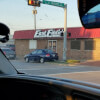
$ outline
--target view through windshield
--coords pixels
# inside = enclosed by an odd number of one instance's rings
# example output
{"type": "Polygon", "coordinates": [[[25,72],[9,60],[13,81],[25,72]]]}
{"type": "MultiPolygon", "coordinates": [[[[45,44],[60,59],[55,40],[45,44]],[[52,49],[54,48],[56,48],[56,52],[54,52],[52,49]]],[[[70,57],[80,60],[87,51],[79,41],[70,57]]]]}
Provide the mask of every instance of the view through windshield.
{"type": "MultiPolygon", "coordinates": [[[[64,78],[85,81],[95,83],[100,83],[99,79],[100,73],[100,40],[100,28],[96,29],[85,29],[82,25],[79,18],[77,0],[41,0],[39,6],[31,6],[28,4],[32,4],[31,0],[0,0],[0,13],[1,11],[0,18],[0,22],[6,24],[10,29],[10,37],[9,35],[10,40],[8,42],[4,43],[0,43],[0,47],[3,48],[8,49],[9,47],[9,54],[4,51],[5,56],[7,57],[18,71],[21,72],[31,75],[39,75],[64,78]],[[12,52],[10,54],[10,51],[14,51],[12,52]]],[[[0,70],[1,70],[7,63],[9,68],[11,66],[5,58],[2,58],[2,54],[0,52],[0,70]],[[1,61],[3,60],[4,62],[1,61]]],[[[98,16],[100,16],[100,5],[98,5],[97,8],[92,9],[91,12],[96,11],[98,11],[98,16]]],[[[6,71],[10,69],[8,68],[7,67],[6,71]]],[[[91,18],[90,22],[93,21],[91,18]]]]}

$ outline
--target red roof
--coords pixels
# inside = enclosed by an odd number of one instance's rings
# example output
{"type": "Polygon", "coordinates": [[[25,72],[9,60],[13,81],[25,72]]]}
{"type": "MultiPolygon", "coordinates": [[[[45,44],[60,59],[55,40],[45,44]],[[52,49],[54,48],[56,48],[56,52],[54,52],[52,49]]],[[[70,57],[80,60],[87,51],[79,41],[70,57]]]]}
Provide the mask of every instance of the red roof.
{"type": "MultiPolygon", "coordinates": [[[[73,28],[68,28],[67,31],[69,33],[71,33],[71,36],[67,38],[100,38],[100,28],[94,29],[85,29],[82,27],[75,27],[73,28]]],[[[22,31],[15,31],[14,36],[13,38],[16,39],[34,39],[34,37],[35,31],[33,30],[24,30],[22,31]]],[[[42,31],[49,30],[47,29],[42,29],[42,31]]],[[[63,29],[61,28],[56,28],[55,30],[59,29],[63,29]]]]}
{"type": "Polygon", "coordinates": [[[33,30],[24,30],[22,31],[15,31],[14,34],[13,38],[16,39],[33,39],[34,37],[35,31],[33,30]]]}
{"type": "Polygon", "coordinates": [[[83,38],[84,30],[86,30],[82,27],[79,27],[75,28],[68,28],[67,31],[69,33],[71,33],[71,37],[67,37],[70,38],[83,38]]]}
{"type": "Polygon", "coordinates": [[[94,29],[85,29],[82,27],[80,28],[68,28],[68,32],[72,33],[71,34],[71,37],[68,38],[100,38],[100,28],[94,29]]]}
{"type": "Polygon", "coordinates": [[[82,37],[87,38],[100,38],[100,28],[96,28],[98,29],[89,29],[85,30],[84,36],[82,37]]]}

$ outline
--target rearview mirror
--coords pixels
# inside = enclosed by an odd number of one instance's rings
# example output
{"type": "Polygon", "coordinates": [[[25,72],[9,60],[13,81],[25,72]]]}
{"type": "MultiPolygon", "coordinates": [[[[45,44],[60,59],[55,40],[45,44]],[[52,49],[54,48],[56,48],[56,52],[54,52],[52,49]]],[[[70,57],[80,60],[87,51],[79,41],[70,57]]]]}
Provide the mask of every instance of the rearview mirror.
{"type": "Polygon", "coordinates": [[[78,0],[78,2],[79,8],[78,6],[79,10],[79,15],[83,26],[88,29],[93,28],[100,28],[100,0],[78,0]]]}

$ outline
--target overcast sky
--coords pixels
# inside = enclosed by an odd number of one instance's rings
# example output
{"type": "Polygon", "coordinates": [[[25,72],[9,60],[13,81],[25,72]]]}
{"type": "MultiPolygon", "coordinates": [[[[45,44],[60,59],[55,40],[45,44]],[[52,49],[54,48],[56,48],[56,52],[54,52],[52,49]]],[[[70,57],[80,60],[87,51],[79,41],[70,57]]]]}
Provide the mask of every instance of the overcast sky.
{"type": "MultiPolygon", "coordinates": [[[[11,30],[11,33],[12,35],[14,31],[19,30],[27,30],[34,29],[34,17],[32,13],[33,8],[32,6],[28,6],[27,0],[0,0],[0,22],[4,23],[9,26],[11,30]]],[[[41,4],[41,7],[38,7],[36,8],[38,13],[37,14],[37,29],[52,28],[60,28],[64,27],[64,9],[62,8],[52,6],[48,5],[41,4]]],[[[78,13],[77,4],[77,0],[48,0],[50,1],[54,1],[61,2],[67,4],[67,26],[70,27],[80,27],[81,25],[78,13]]]]}

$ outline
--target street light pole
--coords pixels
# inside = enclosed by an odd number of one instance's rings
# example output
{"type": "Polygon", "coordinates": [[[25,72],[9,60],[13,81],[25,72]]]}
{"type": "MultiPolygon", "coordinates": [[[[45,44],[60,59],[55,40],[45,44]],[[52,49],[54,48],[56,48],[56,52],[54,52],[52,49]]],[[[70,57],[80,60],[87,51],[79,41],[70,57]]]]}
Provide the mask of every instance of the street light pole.
{"type": "Polygon", "coordinates": [[[67,59],[66,55],[67,57],[67,5],[65,5],[64,10],[64,34],[63,47],[63,61],[66,61],[67,59]]]}
{"type": "Polygon", "coordinates": [[[35,5],[34,7],[33,13],[34,15],[34,30],[36,30],[36,15],[37,13],[35,5]]]}

